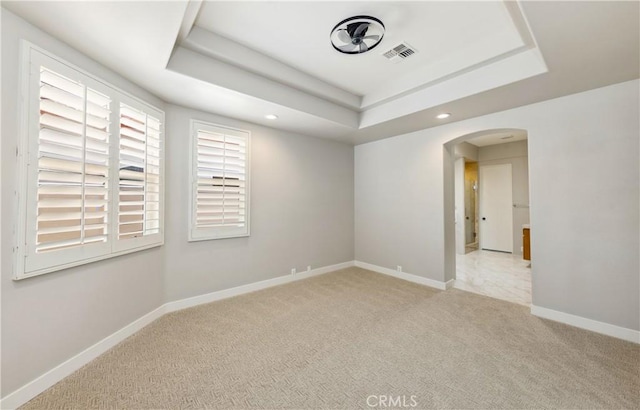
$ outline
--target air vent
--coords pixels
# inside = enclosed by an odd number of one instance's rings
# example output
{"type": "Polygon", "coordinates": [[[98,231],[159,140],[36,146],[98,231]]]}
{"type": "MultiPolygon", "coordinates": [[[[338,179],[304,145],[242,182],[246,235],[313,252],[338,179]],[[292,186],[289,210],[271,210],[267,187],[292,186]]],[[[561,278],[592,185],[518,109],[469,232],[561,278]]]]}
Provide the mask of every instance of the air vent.
{"type": "Polygon", "coordinates": [[[409,57],[417,52],[414,48],[407,44],[408,43],[403,42],[382,54],[383,56],[395,63],[397,63],[409,57]]]}

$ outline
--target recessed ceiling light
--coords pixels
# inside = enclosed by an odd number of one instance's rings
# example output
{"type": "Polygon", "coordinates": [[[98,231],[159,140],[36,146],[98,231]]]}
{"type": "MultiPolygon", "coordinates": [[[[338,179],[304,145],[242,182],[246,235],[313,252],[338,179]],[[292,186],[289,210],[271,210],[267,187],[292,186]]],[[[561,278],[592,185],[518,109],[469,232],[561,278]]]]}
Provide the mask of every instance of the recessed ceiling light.
{"type": "Polygon", "coordinates": [[[274,120],[278,119],[278,116],[274,114],[269,114],[265,115],[265,118],[270,120],[274,120]]]}
{"type": "Polygon", "coordinates": [[[451,116],[451,114],[449,113],[442,113],[438,115],[435,117],[438,119],[445,119],[451,116]]]}

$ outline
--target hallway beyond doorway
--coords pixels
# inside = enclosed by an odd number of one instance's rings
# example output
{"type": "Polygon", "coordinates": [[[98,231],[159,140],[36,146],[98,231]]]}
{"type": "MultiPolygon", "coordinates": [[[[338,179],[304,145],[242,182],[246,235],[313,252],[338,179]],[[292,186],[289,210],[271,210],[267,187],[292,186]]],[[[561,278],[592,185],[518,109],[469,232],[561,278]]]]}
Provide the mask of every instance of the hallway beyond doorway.
{"type": "Polygon", "coordinates": [[[521,255],[481,250],[477,250],[463,255],[456,255],[456,277],[455,288],[523,305],[530,306],[531,302],[531,270],[529,261],[523,260],[521,255]]]}

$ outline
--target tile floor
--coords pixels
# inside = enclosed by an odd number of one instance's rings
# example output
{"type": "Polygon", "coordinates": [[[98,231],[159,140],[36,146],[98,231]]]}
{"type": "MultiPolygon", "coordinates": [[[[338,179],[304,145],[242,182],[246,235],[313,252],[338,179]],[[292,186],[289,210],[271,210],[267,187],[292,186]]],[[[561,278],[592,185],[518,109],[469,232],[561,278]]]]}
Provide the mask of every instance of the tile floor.
{"type": "Polygon", "coordinates": [[[530,262],[522,259],[522,256],[505,253],[480,250],[476,250],[463,255],[456,255],[456,277],[455,288],[496,298],[527,306],[531,305],[531,273],[530,262]]]}

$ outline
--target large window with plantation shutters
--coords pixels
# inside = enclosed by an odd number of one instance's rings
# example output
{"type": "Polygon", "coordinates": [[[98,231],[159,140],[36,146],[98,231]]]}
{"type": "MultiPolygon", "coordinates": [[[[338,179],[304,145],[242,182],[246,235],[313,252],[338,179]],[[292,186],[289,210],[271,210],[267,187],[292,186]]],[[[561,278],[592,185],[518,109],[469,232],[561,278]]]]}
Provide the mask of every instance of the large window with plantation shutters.
{"type": "Polygon", "coordinates": [[[199,121],[191,120],[191,198],[189,240],[194,241],[249,236],[249,202],[250,180],[249,176],[250,154],[250,132],[199,121]]]}
{"type": "Polygon", "coordinates": [[[17,152],[22,163],[20,181],[16,258],[14,279],[21,279],[163,244],[163,194],[162,190],[163,160],[163,112],[125,93],[32,45],[25,42],[23,48],[24,79],[23,84],[23,142],[17,152]]]}

